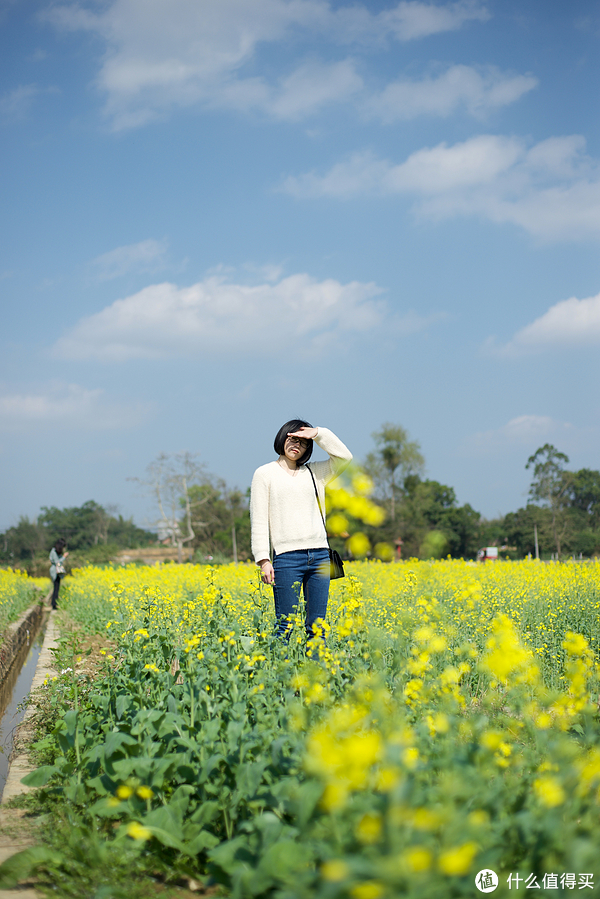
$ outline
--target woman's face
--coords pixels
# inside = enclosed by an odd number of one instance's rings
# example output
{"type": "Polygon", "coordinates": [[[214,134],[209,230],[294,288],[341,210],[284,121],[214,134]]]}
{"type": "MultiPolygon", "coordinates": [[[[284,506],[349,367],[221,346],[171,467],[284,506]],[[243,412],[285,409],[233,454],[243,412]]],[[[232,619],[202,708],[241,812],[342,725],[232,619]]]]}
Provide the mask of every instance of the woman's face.
{"type": "Polygon", "coordinates": [[[289,461],[296,462],[303,456],[309,444],[308,441],[301,438],[287,436],[284,446],[284,455],[289,461]]]}

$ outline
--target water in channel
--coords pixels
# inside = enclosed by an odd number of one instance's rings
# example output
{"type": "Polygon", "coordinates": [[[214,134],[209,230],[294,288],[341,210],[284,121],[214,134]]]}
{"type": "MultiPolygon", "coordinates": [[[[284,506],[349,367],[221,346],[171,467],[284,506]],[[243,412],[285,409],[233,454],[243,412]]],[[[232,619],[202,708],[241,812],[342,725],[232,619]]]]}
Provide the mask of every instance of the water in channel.
{"type": "Polygon", "coordinates": [[[0,797],[4,789],[8,773],[10,756],[14,741],[14,737],[16,729],[23,719],[26,711],[23,701],[30,691],[43,641],[45,627],[42,627],[31,641],[21,647],[6,677],[0,686],[0,712],[2,716],[0,722],[0,797]]]}

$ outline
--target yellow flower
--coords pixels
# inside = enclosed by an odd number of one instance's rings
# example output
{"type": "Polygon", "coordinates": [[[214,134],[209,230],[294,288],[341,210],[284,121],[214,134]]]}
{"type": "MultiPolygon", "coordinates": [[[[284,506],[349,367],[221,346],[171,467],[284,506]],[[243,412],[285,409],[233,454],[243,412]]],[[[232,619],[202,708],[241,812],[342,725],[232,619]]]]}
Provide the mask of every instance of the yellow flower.
{"type": "Polygon", "coordinates": [[[475,827],[479,827],[487,825],[489,822],[489,815],[486,811],[482,810],[475,810],[470,813],[467,820],[475,827]]]}
{"type": "Polygon", "coordinates": [[[327,812],[335,811],[341,809],[346,803],[348,795],[348,791],[346,787],[341,784],[335,783],[328,783],[325,788],[321,801],[321,805],[327,812]]]}
{"type": "Polygon", "coordinates": [[[422,830],[434,830],[439,827],[443,821],[443,817],[439,812],[424,808],[415,809],[413,816],[413,824],[415,828],[422,830]]]}
{"type": "Polygon", "coordinates": [[[355,491],[360,494],[367,495],[371,494],[374,488],[374,485],[372,480],[366,473],[358,471],[352,478],[352,485],[355,491]]]}
{"type": "Polygon", "coordinates": [[[137,788],[136,792],[139,797],[143,799],[153,799],[154,794],[151,788],[147,786],[141,786],[137,788]]]}
{"type": "Polygon", "coordinates": [[[375,555],[384,562],[389,562],[393,561],[395,555],[393,546],[388,543],[384,542],[379,542],[374,546],[375,555]]]}
{"type": "Polygon", "coordinates": [[[580,774],[580,779],[579,790],[585,794],[594,785],[600,781],[600,749],[594,748],[579,762],[580,774]]]}
{"type": "Polygon", "coordinates": [[[380,814],[376,813],[366,813],[360,820],[356,828],[356,835],[359,840],[364,843],[369,844],[377,842],[382,832],[382,819],[380,814]]]}
{"type": "Polygon", "coordinates": [[[438,733],[444,734],[448,732],[450,725],[448,717],[443,713],[437,713],[434,715],[427,715],[426,720],[431,736],[434,736],[438,733]]]}
{"type": "Polygon", "coordinates": [[[378,899],[384,894],[384,888],[380,881],[371,880],[354,886],[350,891],[350,895],[355,899],[378,899]]]}
{"type": "Polygon", "coordinates": [[[385,793],[393,789],[400,782],[400,773],[395,768],[382,768],[377,772],[376,779],[376,785],[378,790],[385,793]]]}
{"type": "Polygon", "coordinates": [[[361,532],[358,532],[354,534],[347,540],[346,545],[352,555],[358,558],[364,557],[369,551],[371,547],[370,541],[365,534],[361,532]]]}
{"type": "Polygon", "coordinates": [[[321,867],[321,873],[324,880],[332,882],[336,882],[344,880],[349,875],[349,870],[348,866],[344,861],[337,859],[333,859],[323,863],[321,867]]]}
{"type": "Polygon", "coordinates": [[[447,642],[445,638],[440,636],[436,636],[429,642],[428,649],[432,652],[440,652],[444,651],[447,647],[447,642]]]}
{"type": "Polygon", "coordinates": [[[589,645],[586,639],[580,634],[578,634],[568,631],[562,644],[563,647],[568,654],[573,656],[584,655],[589,649],[589,645]]]}
{"type": "Polygon", "coordinates": [[[538,683],[540,678],[539,669],[533,660],[533,655],[530,650],[522,646],[513,623],[507,615],[501,614],[492,622],[492,635],[486,643],[487,652],[481,663],[483,668],[505,685],[509,685],[521,683],[534,684],[538,683]]]}
{"type": "Polygon", "coordinates": [[[139,822],[133,821],[128,824],[126,831],[127,835],[138,841],[145,841],[152,838],[152,834],[150,830],[139,823],[139,822]]]}
{"type": "Polygon", "coordinates": [[[549,776],[544,776],[535,780],[533,784],[534,792],[544,806],[551,808],[555,807],[563,803],[566,797],[563,789],[560,783],[555,777],[549,776]]]}
{"type": "Polygon", "coordinates": [[[414,846],[405,851],[401,857],[403,862],[405,863],[409,870],[415,873],[421,873],[430,869],[432,861],[432,854],[427,848],[420,846],[414,846]]]}
{"type": "Polygon", "coordinates": [[[418,748],[410,747],[405,749],[402,756],[404,763],[407,768],[411,769],[415,768],[418,762],[419,757],[419,753],[418,748]]]}
{"type": "Polygon", "coordinates": [[[121,800],[126,800],[132,795],[134,791],[132,787],[128,785],[123,784],[117,788],[116,795],[121,800]]]}
{"type": "Polygon", "coordinates": [[[471,841],[460,846],[447,850],[440,854],[438,862],[440,870],[445,874],[449,876],[458,876],[463,875],[469,872],[473,860],[477,851],[477,845],[471,841]]]}
{"type": "Polygon", "coordinates": [[[503,734],[499,731],[488,731],[483,733],[480,739],[481,745],[490,750],[493,751],[497,750],[503,742],[503,734]]]}
{"type": "Polygon", "coordinates": [[[337,513],[327,517],[327,529],[330,534],[347,536],[347,533],[349,525],[348,519],[341,514],[337,513]]]}

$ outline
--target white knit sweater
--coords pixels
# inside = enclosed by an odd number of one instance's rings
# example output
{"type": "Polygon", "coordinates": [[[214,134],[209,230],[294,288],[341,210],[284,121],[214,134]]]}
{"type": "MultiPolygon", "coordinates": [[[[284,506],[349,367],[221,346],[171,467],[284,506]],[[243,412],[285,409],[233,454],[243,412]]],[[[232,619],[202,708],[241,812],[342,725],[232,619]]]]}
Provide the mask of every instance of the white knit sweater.
{"type": "MultiPolygon", "coordinates": [[[[293,476],[287,473],[277,460],[257,468],[252,481],[250,510],[251,521],[252,551],[256,562],[270,558],[270,544],[277,554],[300,549],[327,548],[327,537],[315,495],[312,479],[305,465],[299,466],[293,476]]],[[[319,427],[314,442],[329,454],[329,461],[309,463],[315,479],[323,511],[325,515],[325,485],[336,477],[350,462],[352,455],[345,445],[328,429],[319,427]]]]}

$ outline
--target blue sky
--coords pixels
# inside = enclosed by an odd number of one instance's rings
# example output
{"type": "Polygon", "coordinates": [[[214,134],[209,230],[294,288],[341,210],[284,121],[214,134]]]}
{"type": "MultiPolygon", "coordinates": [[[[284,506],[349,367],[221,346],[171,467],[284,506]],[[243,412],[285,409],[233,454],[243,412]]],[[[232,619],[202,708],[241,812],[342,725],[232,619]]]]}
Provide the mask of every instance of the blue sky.
{"type": "Polygon", "coordinates": [[[547,441],[569,455],[572,467],[599,467],[600,223],[600,7],[590,0],[476,0],[343,3],[311,0],[91,0],[74,3],[2,0],[0,114],[2,153],[0,443],[0,530],[47,505],[115,504],[142,524],[152,509],[126,478],[140,476],[160,452],[194,451],[210,472],[245,490],[256,467],[272,458],[272,437],[287,418],[299,416],[336,431],[360,460],[372,447],[371,435],[385,420],[402,424],[421,445],[430,477],[454,486],[458,497],[491,518],[526,503],[526,458],[547,441]]]}

